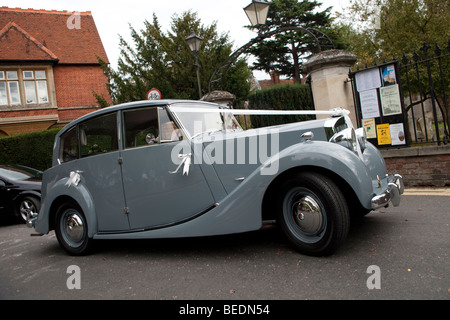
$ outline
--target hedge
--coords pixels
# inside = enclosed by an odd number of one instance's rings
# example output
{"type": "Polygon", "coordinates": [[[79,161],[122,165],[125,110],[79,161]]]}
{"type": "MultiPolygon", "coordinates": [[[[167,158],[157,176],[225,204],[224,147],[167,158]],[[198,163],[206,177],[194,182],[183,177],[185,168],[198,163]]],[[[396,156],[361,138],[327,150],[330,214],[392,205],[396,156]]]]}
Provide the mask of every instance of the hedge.
{"type": "Polygon", "coordinates": [[[9,137],[0,137],[0,164],[19,164],[34,168],[43,171],[51,167],[52,161],[52,155],[55,135],[59,132],[60,128],[57,128],[44,131],[17,135],[9,137]]]}
{"type": "MultiPolygon", "coordinates": [[[[279,85],[250,94],[248,98],[249,102],[249,109],[280,110],[314,110],[313,102],[309,85],[303,84],[289,84],[287,85],[279,85]]],[[[269,116],[251,116],[251,124],[253,128],[308,120],[315,119],[315,116],[304,116],[300,115],[290,116],[269,116]]]]}

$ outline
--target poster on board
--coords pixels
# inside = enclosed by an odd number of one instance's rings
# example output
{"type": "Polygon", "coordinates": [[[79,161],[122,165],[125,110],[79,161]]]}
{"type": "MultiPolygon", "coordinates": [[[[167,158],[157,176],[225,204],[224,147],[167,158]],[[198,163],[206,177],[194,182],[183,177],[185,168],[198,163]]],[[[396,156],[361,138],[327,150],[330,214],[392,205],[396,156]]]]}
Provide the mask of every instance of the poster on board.
{"type": "Polygon", "coordinates": [[[393,85],[390,85],[386,87],[380,87],[380,96],[383,115],[386,116],[401,114],[402,112],[402,108],[400,98],[399,88],[397,84],[393,85]]]}
{"type": "Polygon", "coordinates": [[[353,81],[353,89],[357,114],[358,125],[364,128],[368,140],[376,146],[384,148],[389,147],[398,147],[409,146],[409,143],[406,115],[402,98],[401,83],[398,71],[398,62],[394,61],[354,72],[350,72],[350,76],[353,81]]]}
{"type": "Polygon", "coordinates": [[[359,92],[366,91],[371,89],[375,89],[381,87],[381,80],[379,72],[377,69],[368,69],[368,70],[360,72],[356,74],[356,81],[358,84],[357,88],[359,92]]]}
{"type": "Polygon", "coordinates": [[[391,65],[388,65],[381,67],[381,74],[382,78],[383,86],[388,86],[393,85],[397,83],[396,78],[395,67],[393,64],[389,64],[391,65]]]}
{"type": "Polygon", "coordinates": [[[378,94],[376,89],[373,89],[361,92],[360,93],[361,107],[362,117],[363,119],[372,118],[380,117],[379,108],[378,94]]]}
{"type": "Polygon", "coordinates": [[[363,127],[365,131],[367,140],[368,139],[376,139],[377,135],[376,134],[376,128],[375,119],[363,119],[363,127]]]}
{"type": "Polygon", "coordinates": [[[390,128],[391,142],[392,145],[404,145],[406,144],[406,140],[404,127],[403,123],[399,123],[395,124],[390,124],[390,128]]]}

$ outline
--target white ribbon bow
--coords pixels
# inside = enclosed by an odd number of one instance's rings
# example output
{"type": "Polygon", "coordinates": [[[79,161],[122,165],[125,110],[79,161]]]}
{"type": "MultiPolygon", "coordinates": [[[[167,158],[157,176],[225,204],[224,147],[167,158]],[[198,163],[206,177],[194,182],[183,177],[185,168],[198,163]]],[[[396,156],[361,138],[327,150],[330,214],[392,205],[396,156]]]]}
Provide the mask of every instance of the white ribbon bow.
{"type": "Polygon", "coordinates": [[[79,184],[81,178],[80,173],[82,173],[82,171],[77,170],[75,171],[70,172],[70,176],[68,180],[65,184],[67,187],[76,186],[79,184]]]}
{"type": "Polygon", "coordinates": [[[174,174],[177,173],[181,166],[184,164],[183,171],[183,176],[184,174],[188,175],[189,173],[189,169],[191,162],[191,153],[187,153],[189,154],[180,154],[179,153],[178,158],[183,160],[181,162],[175,171],[169,171],[170,174],[174,174]]]}

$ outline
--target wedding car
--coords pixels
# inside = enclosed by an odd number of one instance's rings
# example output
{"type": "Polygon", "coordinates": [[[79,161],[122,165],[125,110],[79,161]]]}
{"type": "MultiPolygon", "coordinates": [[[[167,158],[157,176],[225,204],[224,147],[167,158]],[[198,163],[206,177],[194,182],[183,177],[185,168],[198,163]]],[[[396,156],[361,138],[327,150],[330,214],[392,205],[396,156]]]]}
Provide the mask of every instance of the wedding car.
{"type": "Polygon", "coordinates": [[[210,236],[245,232],[260,229],[266,220],[276,221],[293,247],[302,253],[312,255],[328,255],[335,251],[344,240],[349,230],[351,214],[364,215],[372,210],[392,204],[398,206],[404,185],[401,176],[387,173],[385,162],[377,149],[366,140],[363,129],[354,129],[345,110],[333,110],[328,118],[243,130],[234,114],[258,112],[254,110],[237,110],[206,102],[171,100],[157,100],[127,103],[98,110],[73,121],[60,131],[55,138],[52,167],[44,172],[42,186],[42,202],[39,215],[27,223],[42,235],[54,230],[59,243],[70,255],[87,255],[96,239],[137,239],[210,236]]]}

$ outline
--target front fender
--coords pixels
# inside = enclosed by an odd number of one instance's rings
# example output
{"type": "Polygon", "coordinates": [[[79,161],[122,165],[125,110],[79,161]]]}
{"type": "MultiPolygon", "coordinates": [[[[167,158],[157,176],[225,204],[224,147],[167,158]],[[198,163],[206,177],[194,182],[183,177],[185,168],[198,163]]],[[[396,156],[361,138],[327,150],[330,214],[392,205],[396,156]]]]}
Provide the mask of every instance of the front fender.
{"type": "Polygon", "coordinates": [[[267,161],[261,168],[261,174],[267,174],[272,172],[273,176],[272,182],[276,177],[285,172],[294,168],[305,167],[314,167],[324,169],[332,172],[346,182],[352,189],[362,205],[367,208],[371,207],[370,202],[373,195],[373,181],[371,177],[371,172],[364,162],[354,153],[346,148],[333,143],[321,141],[308,141],[293,145],[285,149],[267,161]]]}
{"type": "Polygon", "coordinates": [[[41,209],[37,220],[35,224],[35,230],[42,234],[47,234],[51,229],[53,223],[50,219],[54,219],[57,208],[59,205],[70,200],[75,201],[81,208],[87,220],[89,226],[88,231],[88,236],[92,238],[97,232],[97,219],[93,200],[91,195],[85,186],[81,183],[76,186],[72,185],[68,186],[66,184],[69,179],[68,177],[59,180],[48,189],[50,191],[44,195],[42,200],[41,209]]]}

